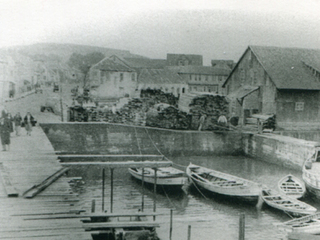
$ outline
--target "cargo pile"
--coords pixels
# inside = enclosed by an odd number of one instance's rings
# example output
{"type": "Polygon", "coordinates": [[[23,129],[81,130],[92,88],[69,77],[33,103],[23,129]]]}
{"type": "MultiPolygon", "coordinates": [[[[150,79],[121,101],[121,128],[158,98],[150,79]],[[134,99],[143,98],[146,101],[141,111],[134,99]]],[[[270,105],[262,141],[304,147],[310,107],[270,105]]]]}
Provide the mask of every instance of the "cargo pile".
{"type": "Polygon", "coordinates": [[[194,98],[189,105],[190,109],[190,113],[192,116],[191,129],[195,130],[199,128],[201,115],[205,115],[205,118],[202,130],[218,130],[219,128],[218,120],[221,115],[223,115],[227,117],[228,113],[228,102],[224,96],[214,95],[202,95],[194,98]]]}

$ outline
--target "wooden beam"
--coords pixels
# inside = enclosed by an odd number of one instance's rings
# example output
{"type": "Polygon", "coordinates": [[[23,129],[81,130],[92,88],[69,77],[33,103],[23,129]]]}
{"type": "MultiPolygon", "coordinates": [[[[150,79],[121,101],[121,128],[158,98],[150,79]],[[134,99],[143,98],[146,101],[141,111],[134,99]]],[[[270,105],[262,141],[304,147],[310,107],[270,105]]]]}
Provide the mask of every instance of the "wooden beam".
{"type": "Polygon", "coordinates": [[[62,168],[56,172],[52,175],[47,178],[39,184],[35,185],[29,189],[23,194],[25,198],[32,198],[49,186],[59,178],[66,172],[70,169],[68,168],[62,168]]]}
{"type": "Polygon", "coordinates": [[[138,227],[160,227],[159,223],[153,222],[140,221],[136,221],[136,222],[131,221],[129,222],[109,222],[91,223],[85,223],[82,225],[85,229],[100,228],[121,228],[138,227]]]}
{"type": "Polygon", "coordinates": [[[121,155],[114,155],[110,154],[106,155],[98,154],[66,154],[64,155],[58,155],[58,158],[120,158],[124,157],[131,158],[151,158],[162,158],[165,156],[161,155],[140,155],[142,154],[134,155],[127,154],[121,155]]]}
{"type": "Polygon", "coordinates": [[[158,167],[156,168],[165,167],[169,167],[173,165],[172,161],[139,161],[141,162],[135,161],[128,161],[124,162],[71,162],[61,163],[62,166],[79,166],[96,165],[100,165],[104,167],[113,168],[128,168],[132,167],[141,168],[153,168],[158,167]]]}
{"type": "Polygon", "coordinates": [[[3,163],[0,163],[0,174],[2,181],[3,184],[8,197],[18,197],[19,195],[19,194],[11,182],[10,177],[8,171],[4,168],[3,163]]]}
{"type": "Polygon", "coordinates": [[[113,214],[113,213],[87,214],[71,215],[65,214],[48,216],[44,216],[24,218],[24,220],[42,220],[61,219],[69,219],[78,218],[82,219],[93,218],[99,218],[126,217],[143,217],[154,216],[158,216],[161,214],[153,213],[144,213],[141,212],[137,213],[133,213],[113,214]]]}

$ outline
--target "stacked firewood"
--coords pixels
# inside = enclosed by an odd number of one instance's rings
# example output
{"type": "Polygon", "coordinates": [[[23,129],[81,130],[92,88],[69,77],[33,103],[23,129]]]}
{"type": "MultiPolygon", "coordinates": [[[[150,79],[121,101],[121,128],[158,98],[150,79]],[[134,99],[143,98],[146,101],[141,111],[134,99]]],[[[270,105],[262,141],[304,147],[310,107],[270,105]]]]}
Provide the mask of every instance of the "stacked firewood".
{"type": "Polygon", "coordinates": [[[189,106],[190,106],[190,113],[192,116],[191,130],[192,129],[194,130],[199,128],[200,123],[200,119],[202,115],[206,115],[202,129],[203,130],[215,130],[219,129],[218,122],[219,116],[223,115],[227,117],[228,111],[228,103],[224,96],[214,95],[202,95],[194,98],[189,106]]]}
{"type": "Polygon", "coordinates": [[[183,130],[189,129],[190,125],[190,116],[183,112],[172,106],[170,106],[160,111],[159,112],[153,109],[148,112],[146,120],[146,124],[147,126],[163,128],[172,129],[185,129],[183,130]]]}
{"type": "Polygon", "coordinates": [[[155,103],[166,103],[173,106],[177,106],[178,101],[178,97],[176,97],[171,93],[164,93],[163,91],[156,89],[147,89],[145,90],[141,90],[141,92],[140,97],[142,98],[153,99],[155,103]]]}

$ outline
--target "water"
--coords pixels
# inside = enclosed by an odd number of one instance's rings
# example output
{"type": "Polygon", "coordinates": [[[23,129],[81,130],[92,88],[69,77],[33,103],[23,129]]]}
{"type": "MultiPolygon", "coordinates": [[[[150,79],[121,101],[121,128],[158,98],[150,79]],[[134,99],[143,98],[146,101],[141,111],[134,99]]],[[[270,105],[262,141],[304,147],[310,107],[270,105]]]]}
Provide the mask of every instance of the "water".
{"type": "MultiPolygon", "coordinates": [[[[286,239],[286,233],[277,229],[278,228],[274,225],[291,219],[283,212],[272,209],[264,205],[259,210],[255,205],[233,199],[223,197],[205,192],[200,193],[195,187],[191,187],[188,194],[178,190],[163,189],[156,195],[157,205],[157,213],[163,214],[156,218],[161,223],[161,227],[157,230],[158,234],[161,239],[169,239],[169,231],[170,209],[174,209],[172,240],[187,239],[187,233],[188,225],[191,225],[191,239],[211,240],[215,239],[228,240],[238,239],[239,213],[245,213],[245,233],[246,239],[286,239]]],[[[258,182],[266,185],[271,188],[277,188],[277,183],[280,178],[290,173],[301,179],[301,172],[295,171],[249,158],[229,156],[218,157],[184,157],[170,158],[173,162],[179,165],[186,166],[191,162],[195,164],[204,166],[258,182]]],[[[114,170],[114,195],[113,212],[124,211],[135,213],[141,208],[141,195],[142,193],[141,182],[137,181],[130,176],[126,169],[119,168],[114,170]]],[[[70,173],[75,176],[82,176],[85,183],[84,191],[80,195],[80,207],[90,212],[92,199],[96,199],[96,212],[101,211],[102,186],[101,173],[101,168],[94,166],[90,167],[77,167],[70,173]]],[[[153,187],[149,186],[145,191],[145,212],[153,212],[153,187]]],[[[110,205],[110,172],[106,169],[105,206],[105,210],[109,211],[110,205]]],[[[307,198],[303,200],[319,209],[320,205],[316,200],[307,198]]]]}

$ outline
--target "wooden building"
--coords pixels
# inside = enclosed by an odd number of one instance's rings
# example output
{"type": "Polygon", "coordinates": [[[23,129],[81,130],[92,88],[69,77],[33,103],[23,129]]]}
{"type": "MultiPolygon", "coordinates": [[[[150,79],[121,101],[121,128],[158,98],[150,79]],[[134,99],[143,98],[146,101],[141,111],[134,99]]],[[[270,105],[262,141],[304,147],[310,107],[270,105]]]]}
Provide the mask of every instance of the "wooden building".
{"type": "Polygon", "coordinates": [[[190,92],[206,92],[211,93],[220,94],[224,95],[224,89],[221,87],[231,71],[231,68],[226,68],[218,66],[213,67],[209,66],[177,66],[175,67],[168,67],[169,70],[177,72],[184,80],[188,84],[190,92]]]}
{"type": "Polygon", "coordinates": [[[276,114],[276,120],[277,128],[281,129],[315,129],[320,128],[320,50],[310,49],[287,48],[254,46],[249,46],[239,60],[226,80],[223,85],[226,89],[227,96],[230,98],[230,113],[239,117],[241,126],[246,124],[246,119],[251,117],[254,114],[276,114]]]}
{"type": "Polygon", "coordinates": [[[130,97],[134,97],[138,95],[137,88],[137,73],[134,69],[129,67],[122,59],[114,55],[113,56],[105,58],[96,64],[91,67],[89,71],[89,79],[90,87],[95,89],[96,93],[99,98],[113,98],[130,97]]]}
{"type": "Polygon", "coordinates": [[[178,97],[182,94],[186,93],[188,90],[188,86],[178,74],[174,72],[162,69],[142,69],[138,77],[138,90],[155,89],[161,90],[165,93],[171,93],[177,97],[178,97]]]}

